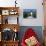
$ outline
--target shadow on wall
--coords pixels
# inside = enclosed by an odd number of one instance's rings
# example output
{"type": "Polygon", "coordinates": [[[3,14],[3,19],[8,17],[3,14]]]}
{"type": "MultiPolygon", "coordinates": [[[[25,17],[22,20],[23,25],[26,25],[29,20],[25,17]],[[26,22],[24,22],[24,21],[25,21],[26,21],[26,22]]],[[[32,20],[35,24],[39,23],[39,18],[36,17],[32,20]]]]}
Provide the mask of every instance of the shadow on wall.
{"type": "Polygon", "coordinates": [[[31,28],[35,31],[40,42],[43,43],[43,33],[42,26],[20,26],[19,37],[21,43],[21,41],[25,32],[28,28],[31,28]]]}

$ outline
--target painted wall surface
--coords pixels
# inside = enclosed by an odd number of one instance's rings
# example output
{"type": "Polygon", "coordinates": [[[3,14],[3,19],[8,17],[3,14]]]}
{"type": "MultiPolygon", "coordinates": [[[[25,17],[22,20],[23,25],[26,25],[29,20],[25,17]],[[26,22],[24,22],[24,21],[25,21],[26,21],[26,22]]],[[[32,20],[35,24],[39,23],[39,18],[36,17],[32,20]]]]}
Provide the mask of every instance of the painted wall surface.
{"type": "MultiPolygon", "coordinates": [[[[43,8],[42,4],[43,0],[17,0],[17,2],[18,4],[16,5],[20,7],[20,11],[19,22],[20,26],[43,26],[44,22],[43,24],[44,17],[43,12],[43,8]],[[35,19],[24,19],[23,16],[23,9],[36,9],[37,11],[37,18],[35,19]]],[[[5,6],[6,7],[15,6],[15,5],[14,1],[16,0],[8,0],[10,1],[6,0],[0,0],[0,6],[4,7],[5,6]]]]}
{"type": "Polygon", "coordinates": [[[35,19],[24,19],[23,16],[23,10],[20,11],[21,15],[20,13],[20,22],[21,24],[19,25],[26,26],[43,26],[44,23],[43,22],[44,17],[43,13],[43,9],[42,2],[44,1],[40,0],[26,0],[21,3],[22,8],[20,9],[37,9],[37,18],[35,19]],[[22,13],[21,14],[21,12],[22,12],[22,13]]]}
{"type": "Polygon", "coordinates": [[[13,7],[15,5],[14,1],[16,0],[0,0],[0,6],[3,7],[13,7]]]}

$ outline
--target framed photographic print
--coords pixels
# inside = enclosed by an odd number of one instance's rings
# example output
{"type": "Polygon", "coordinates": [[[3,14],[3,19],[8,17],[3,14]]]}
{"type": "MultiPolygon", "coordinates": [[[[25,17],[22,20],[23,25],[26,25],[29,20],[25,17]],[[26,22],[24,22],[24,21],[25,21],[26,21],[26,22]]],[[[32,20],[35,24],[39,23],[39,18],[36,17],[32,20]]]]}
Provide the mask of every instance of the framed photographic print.
{"type": "Polygon", "coordinates": [[[35,9],[23,9],[23,18],[36,18],[37,16],[37,10],[35,9]]]}

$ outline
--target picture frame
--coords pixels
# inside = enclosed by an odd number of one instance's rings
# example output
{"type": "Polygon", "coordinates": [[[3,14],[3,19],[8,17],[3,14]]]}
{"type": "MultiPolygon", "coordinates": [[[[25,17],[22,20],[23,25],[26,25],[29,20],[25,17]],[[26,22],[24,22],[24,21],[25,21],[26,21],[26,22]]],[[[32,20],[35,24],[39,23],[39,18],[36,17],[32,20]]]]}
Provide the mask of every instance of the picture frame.
{"type": "Polygon", "coordinates": [[[28,18],[32,19],[33,18],[37,18],[37,10],[35,9],[23,9],[23,18],[26,18],[24,19],[28,18]]]}

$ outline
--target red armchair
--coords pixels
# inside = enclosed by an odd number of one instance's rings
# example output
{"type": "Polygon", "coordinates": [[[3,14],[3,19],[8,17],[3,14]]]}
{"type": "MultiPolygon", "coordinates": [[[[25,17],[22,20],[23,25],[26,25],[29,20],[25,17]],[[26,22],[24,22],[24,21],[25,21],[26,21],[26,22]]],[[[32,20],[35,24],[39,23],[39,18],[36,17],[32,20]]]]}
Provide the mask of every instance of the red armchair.
{"type": "MultiPolygon", "coordinates": [[[[26,44],[25,40],[31,38],[33,39],[32,36],[37,39],[35,40],[37,41],[35,45],[33,46],[41,46],[40,42],[38,41],[36,33],[33,31],[34,30],[30,28],[28,29],[27,30],[25,33],[23,38],[22,39],[21,46],[27,46],[28,41],[26,44]]],[[[30,46],[31,46],[31,45],[30,44],[30,46]]]]}

